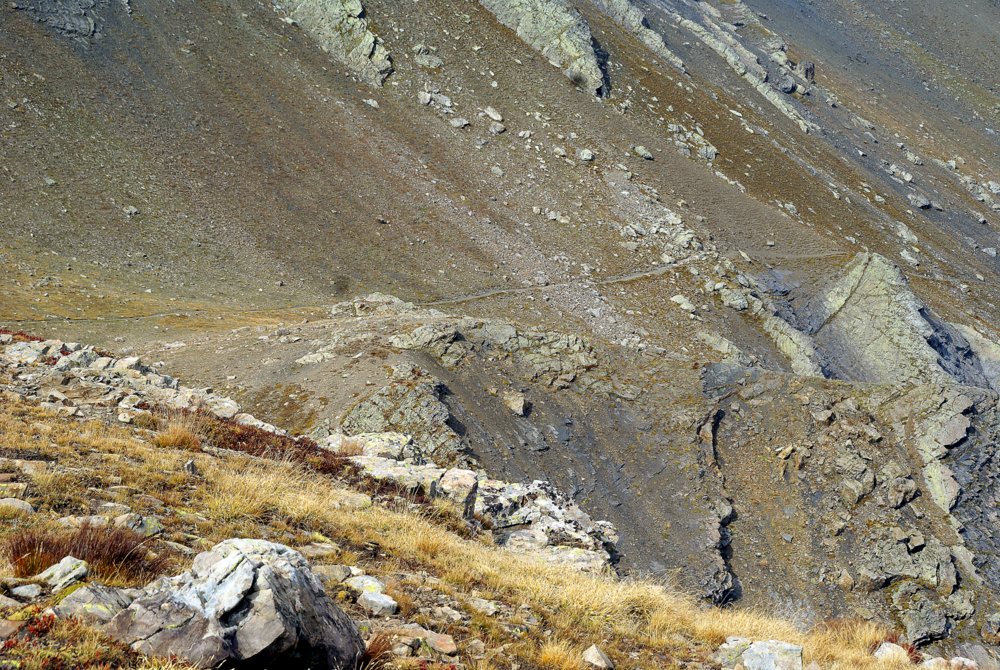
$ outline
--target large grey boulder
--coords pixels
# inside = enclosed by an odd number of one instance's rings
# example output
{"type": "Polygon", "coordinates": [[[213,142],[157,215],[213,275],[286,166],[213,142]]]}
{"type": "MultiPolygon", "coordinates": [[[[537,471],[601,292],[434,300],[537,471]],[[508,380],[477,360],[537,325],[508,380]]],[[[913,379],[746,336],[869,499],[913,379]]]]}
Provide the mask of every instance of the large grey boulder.
{"type": "Polygon", "coordinates": [[[261,540],[233,539],[219,544],[196,557],[191,571],[172,578],[163,578],[147,586],[127,608],[116,614],[104,630],[111,635],[147,655],[175,656],[198,667],[209,668],[225,663],[281,667],[309,667],[315,670],[353,668],[365,648],[353,622],[327,597],[304,557],[289,547],[261,540]]]}
{"type": "Polygon", "coordinates": [[[593,46],[593,39],[589,25],[580,13],[564,0],[480,0],[480,4],[493,13],[502,24],[515,31],[520,39],[547,58],[552,64],[562,69],[566,76],[589,92],[601,95],[605,88],[605,79],[593,46]]]}

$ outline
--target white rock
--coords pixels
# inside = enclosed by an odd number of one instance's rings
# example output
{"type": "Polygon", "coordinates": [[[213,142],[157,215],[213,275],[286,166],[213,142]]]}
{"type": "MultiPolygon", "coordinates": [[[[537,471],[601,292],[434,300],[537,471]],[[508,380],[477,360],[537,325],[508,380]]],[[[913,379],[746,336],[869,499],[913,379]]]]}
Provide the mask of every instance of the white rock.
{"type": "Polygon", "coordinates": [[[86,578],[89,572],[89,565],[84,561],[67,555],[58,563],[35,576],[34,579],[45,582],[56,592],[60,591],[86,578]]]}
{"type": "Polygon", "coordinates": [[[595,645],[591,645],[583,654],[582,658],[585,663],[592,667],[602,670],[614,670],[615,665],[602,650],[595,645]]]}
{"type": "Polygon", "coordinates": [[[904,648],[897,644],[886,641],[879,646],[873,654],[874,657],[885,662],[892,662],[909,663],[909,654],[904,648]]]}
{"type": "Polygon", "coordinates": [[[372,576],[362,575],[364,576],[352,577],[344,581],[347,586],[356,591],[362,593],[384,593],[385,587],[384,583],[372,576]]]}
{"type": "Polygon", "coordinates": [[[682,309],[688,312],[694,312],[696,309],[695,305],[692,303],[685,296],[678,294],[669,299],[676,304],[682,309]]]}
{"type": "Polygon", "coordinates": [[[391,597],[383,593],[368,591],[364,591],[359,597],[357,601],[360,606],[368,613],[375,616],[389,616],[395,614],[398,609],[398,603],[391,597]]]}
{"type": "Polygon", "coordinates": [[[773,640],[755,642],[742,654],[742,662],[747,670],[802,670],[803,666],[801,646],[773,640]]]}

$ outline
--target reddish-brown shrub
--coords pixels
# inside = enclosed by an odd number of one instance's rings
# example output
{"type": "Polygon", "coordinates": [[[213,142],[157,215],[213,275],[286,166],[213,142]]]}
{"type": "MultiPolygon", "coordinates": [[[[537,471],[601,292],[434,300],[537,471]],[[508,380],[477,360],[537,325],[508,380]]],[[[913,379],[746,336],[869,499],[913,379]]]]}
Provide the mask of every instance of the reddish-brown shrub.
{"type": "Polygon", "coordinates": [[[44,341],[45,338],[40,337],[29,334],[23,331],[18,331],[2,328],[0,328],[0,335],[12,335],[14,342],[39,342],[44,341]]]}
{"type": "Polygon", "coordinates": [[[164,573],[172,564],[172,556],[164,552],[154,555],[148,550],[149,538],[128,529],[84,525],[78,529],[60,530],[30,528],[16,531],[5,538],[0,545],[0,552],[9,560],[17,577],[32,577],[69,555],[89,563],[91,574],[101,579],[117,583],[145,583],[164,573]]]}
{"type": "Polygon", "coordinates": [[[393,658],[392,649],[392,641],[390,636],[384,633],[377,633],[370,639],[366,645],[366,650],[358,663],[358,670],[380,670],[389,664],[393,658]]]}

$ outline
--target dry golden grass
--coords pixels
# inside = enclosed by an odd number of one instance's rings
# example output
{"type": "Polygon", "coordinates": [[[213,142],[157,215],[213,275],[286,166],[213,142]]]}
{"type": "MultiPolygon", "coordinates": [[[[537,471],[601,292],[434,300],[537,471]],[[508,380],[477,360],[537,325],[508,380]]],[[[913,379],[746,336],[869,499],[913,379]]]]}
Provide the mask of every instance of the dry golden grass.
{"type": "Polygon", "coordinates": [[[163,448],[197,451],[201,450],[201,442],[192,419],[182,418],[174,418],[169,421],[165,429],[155,435],[152,441],[154,445],[163,448]]]}
{"type": "Polygon", "coordinates": [[[582,650],[564,641],[556,640],[544,643],[538,650],[533,661],[543,670],[580,670],[582,666],[581,658],[582,650]]]}
{"type": "MultiPolygon", "coordinates": [[[[11,448],[40,451],[73,468],[74,483],[53,474],[45,487],[33,482],[36,507],[58,484],[79,491],[119,478],[122,483],[159,498],[178,510],[208,517],[196,530],[208,544],[237,535],[306,543],[319,533],[346,548],[341,560],[355,552],[362,562],[376,560],[362,549],[370,544],[379,547],[378,571],[390,572],[394,567],[423,570],[441,579],[441,588],[462,595],[474,590],[516,608],[525,604],[543,622],[509,650],[526,665],[561,670],[577,670],[579,651],[598,639],[613,661],[626,662],[630,653],[639,654],[636,663],[678,668],[684,660],[705,660],[727,636],[783,640],[804,645],[807,662],[816,659],[825,670],[904,667],[876,663],[869,653],[889,632],[865,622],[843,622],[803,632],[787,621],[753,610],[712,608],[700,604],[691,597],[654,582],[621,580],[558,568],[457,534],[437,509],[415,515],[407,505],[392,509],[376,504],[327,475],[310,470],[306,464],[258,459],[236,454],[221,457],[150,445],[124,427],[64,420],[19,402],[0,407],[0,441],[11,448]],[[183,462],[193,458],[200,474],[194,481],[181,474],[183,462]],[[547,639],[537,631],[552,630],[547,639]]],[[[500,643],[514,641],[501,625],[487,617],[477,617],[483,639],[500,643]]]]}

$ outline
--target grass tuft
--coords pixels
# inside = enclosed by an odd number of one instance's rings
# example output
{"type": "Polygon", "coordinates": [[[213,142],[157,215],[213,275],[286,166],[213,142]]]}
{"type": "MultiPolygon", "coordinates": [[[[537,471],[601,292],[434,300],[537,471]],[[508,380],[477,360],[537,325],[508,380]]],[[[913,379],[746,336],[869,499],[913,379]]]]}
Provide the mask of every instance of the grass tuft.
{"type": "Polygon", "coordinates": [[[0,546],[0,553],[11,563],[15,576],[23,578],[34,576],[68,556],[87,561],[92,575],[111,584],[144,584],[164,573],[171,565],[171,557],[164,553],[152,555],[147,548],[148,539],[130,529],[87,526],[72,530],[60,530],[31,528],[18,530],[6,536],[0,546]]]}
{"type": "Polygon", "coordinates": [[[392,641],[390,636],[384,633],[377,633],[366,643],[366,650],[358,664],[358,670],[381,670],[391,663],[394,657],[392,653],[392,641]]]}
{"type": "Polygon", "coordinates": [[[152,441],[155,446],[162,448],[168,448],[185,450],[190,451],[199,451],[201,448],[201,440],[195,432],[188,424],[190,422],[177,421],[175,420],[168,423],[166,428],[155,436],[152,441]]]}
{"type": "Polygon", "coordinates": [[[581,652],[564,640],[552,640],[543,644],[538,650],[535,656],[535,662],[541,670],[580,670],[582,666],[582,659],[581,652]]]}

